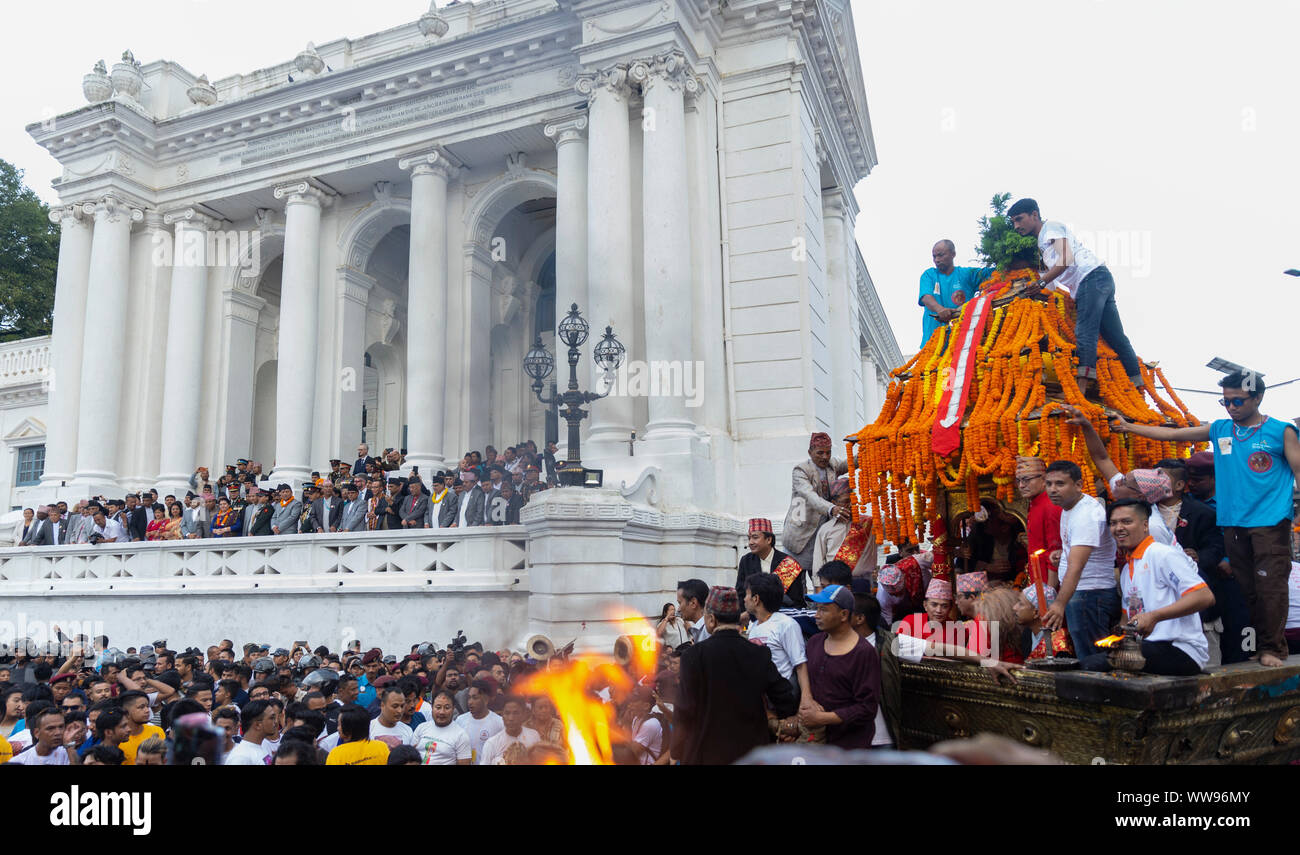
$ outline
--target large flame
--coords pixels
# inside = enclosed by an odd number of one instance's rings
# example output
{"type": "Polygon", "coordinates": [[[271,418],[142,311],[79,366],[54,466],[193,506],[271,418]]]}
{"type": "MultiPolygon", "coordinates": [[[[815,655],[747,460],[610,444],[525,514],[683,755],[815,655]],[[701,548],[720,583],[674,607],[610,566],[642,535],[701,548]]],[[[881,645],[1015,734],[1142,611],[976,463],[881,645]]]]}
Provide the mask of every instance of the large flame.
{"type": "Polygon", "coordinates": [[[1095,646],[1105,648],[1110,648],[1124,639],[1126,636],[1122,635],[1112,635],[1099,639],[1093,643],[1095,646]]]}
{"type": "Polygon", "coordinates": [[[567,742],[567,762],[572,765],[614,765],[613,748],[616,742],[631,739],[617,723],[617,709],[637,685],[637,680],[652,679],[658,665],[658,644],[654,628],[644,616],[631,610],[621,609],[609,615],[619,635],[633,642],[620,648],[627,653],[627,664],[620,664],[614,656],[584,654],[559,662],[527,678],[517,689],[523,695],[545,695],[551,699],[562,722],[567,742]],[[606,704],[595,692],[608,689],[611,702],[606,704]]]}

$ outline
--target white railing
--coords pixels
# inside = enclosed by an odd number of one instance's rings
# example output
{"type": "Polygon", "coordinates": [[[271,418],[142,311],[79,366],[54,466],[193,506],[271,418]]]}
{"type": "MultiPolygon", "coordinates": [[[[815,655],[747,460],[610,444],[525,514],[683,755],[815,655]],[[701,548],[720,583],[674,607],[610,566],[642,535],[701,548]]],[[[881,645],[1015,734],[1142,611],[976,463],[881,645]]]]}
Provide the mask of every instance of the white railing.
{"type": "Polygon", "coordinates": [[[167,593],[288,592],[430,590],[527,590],[527,533],[522,525],[400,532],[388,531],[89,545],[0,548],[0,596],[62,596],[112,592],[118,595],[167,593]]]}
{"type": "Polygon", "coordinates": [[[46,380],[49,376],[51,343],[51,336],[41,336],[0,344],[0,386],[11,386],[46,380]]]}

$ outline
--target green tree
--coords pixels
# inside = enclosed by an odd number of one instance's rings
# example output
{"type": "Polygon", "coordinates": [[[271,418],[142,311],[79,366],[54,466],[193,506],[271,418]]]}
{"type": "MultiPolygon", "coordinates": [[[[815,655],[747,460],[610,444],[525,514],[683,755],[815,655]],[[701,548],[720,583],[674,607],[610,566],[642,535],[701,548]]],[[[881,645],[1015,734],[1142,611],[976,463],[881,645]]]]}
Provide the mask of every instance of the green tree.
{"type": "Polygon", "coordinates": [[[995,194],[990,203],[992,216],[984,216],[979,220],[980,232],[977,254],[983,264],[996,266],[998,270],[1005,271],[1014,266],[1037,268],[1040,260],[1036,238],[1032,236],[1021,236],[1014,229],[1005,214],[1011,193],[995,194]]]}
{"type": "Polygon", "coordinates": [[[23,172],[0,158],[0,341],[8,341],[51,333],[59,239],[59,230],[48,219],[49,209],[23,181],[23,172]]]}

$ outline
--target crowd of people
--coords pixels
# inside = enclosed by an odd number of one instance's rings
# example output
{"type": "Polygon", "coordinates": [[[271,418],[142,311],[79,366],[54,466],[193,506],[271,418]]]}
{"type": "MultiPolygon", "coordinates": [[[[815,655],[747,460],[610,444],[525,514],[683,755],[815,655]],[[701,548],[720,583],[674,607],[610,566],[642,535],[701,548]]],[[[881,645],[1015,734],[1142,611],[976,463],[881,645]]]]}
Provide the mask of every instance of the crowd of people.
{"type": "MultiPolygon", "coordinates": [[[[833,459],[829,435],[812,434],[808,459],[794,468],[790,512],[779,549],[770,519],[752,518],[734,586],[684,579],[653,624],[655,658],[649,668],[638,657],[590,669],[583,690],[608,712],[612,762],[650,765],[731,763],[770,743],[805,743],[867,750],[898,745],[903,712],[901,664],[935,656],[985,664],[1000,680],[1015,681],[1015,667],[1035,658],[1074,656],[1085,669],[1110,670],[1109,652],[1097,643],[1116,630],[1136,636],[1148,673],[1191,676],[1212,663],[1255,656],[1262,666],[1279,665],[1300,646],[1300,565],[1289,560],[1293,485],[1300,468],[1294,425],[1257,416],[1264,389],[1231,374],[1223,380],[1230,423],[1172,430],[1117,423],[1118,430],[1180,440],[1211,436],[1213,450],[1145,470],[1119,473],[1080,413],[1070,415],[1082,427],[1110,504],[1088,493],[1076,462],[1020,458],[1016,484],[1029,509],[1024,525],[993,502],[925,545],[905,543],[881,563],[868,513],[854,521],[845,461],[833,459]]],[[[20,641],[0,663],[0,759],[19,764],[515,765],[565,762],[573,757],[573,727],[539,675],[573,666],[564,649],[548,659],[454,640],[444,649],[426,641],[399,655],[355,644],[340,652],[298,641],[287,647],[224,640],[205,649],[170,650],[165,640],[120,651],[103,639],[65,638],[53,649],[35,650],[20,641]]],[[[462,480],[475,481],[473,454],[461,467],[462,480]]],[[[407,484],[416,500],[423,498],[418,481],[407,484]]]]}
{"type": "MultiPolygon", "coordinates": [[[[1077,461],[1019,457],[1014,481],[1027,509],[1022,519],[992,499],[950,521],[925,544],[905,542],[881,561],[870,512],[854,514],[847,461],[834,458],[829,434],[811,434],[807,459],[793,468],[790,500],[779,543],[770,519],[753,518],[733,586],[684,579],[653,625],[654,664],[637,657],[584,670],[583,700],[606,711],[612,761],[630,765],[727,764],[771,743],[809,743],[864,750],[896,746],[903,730],[901,663],[936,657],[982,663],[1004,681],[1031,659],[1072,658],[1085,670],[1107,671],[1116,665],[1109,642],[1127,637],[1147,673],[1190,677],[1212,666],[1251,659],[1275,668],[1300,649],[1300,563],[1293,561],[1294,489],[1300,482],[1298,426],[1260,412],[1266,385],[1257,374],[1237,371],[1221,379],[1226,419],[1186,428],[1137,425],[1115,416],[1112,430],[1167,442],[1210,443],[1210,450],[1121,473],[1086,416],[1067,407],[1063,416],[1079,426],[1099,479],[1089,486],[1077,461]]],[[[565,762],[575,756],[576,723],[548,690],[548,672],[576,667],[567,649],[545,658],[454,640],[444,649],[423,641],[401,656],[372,649],[244,644],[241,657],[231,640],[174,653],[164,641],[119,651],[105,639],[66,638],[52,651],[21,644],[0,665],[0,761],[22,765],[104,764],[351,765],[520,765],[565,762]]],[[[469,452],[454,471],[392,477],[404,465],[400,450],[337,462],[298,498],[287,484],[267,491],[258,465],[241,459],[213,484],[199,468],[184,502],[153,493],[76,503],[72,525],[62,502],[26,522],[22,541],[36,545],[518,523],[518,507],[557,478],[553,443],[540,455],[530,441],[507,451],[469,452]]],[[[1061,224],[1043,221],[1034,200],[1020,200],[1008,213],[1018,233],[1035,236],[1046,263],[1041,282],[1066,288],[1079,306],[1079,377],[1085,390],[1094,378],[1098,336],[1117,349],[1135,386],[1142,380],[1115,311],[1111,275],[1061,224]]],[[[964,288],[977,289],[979,272],[953,266],[949,241],[935,246],[936,275],[922,281],[921,301],[940,323],[953,318],[964,288]]]]}
{"type": "Polygon", "coordinates": [[[99,496],[73,502],[62,501],[27,509],[13,536],[18,545],[47,546],[420,528],[438,528],[519,524],[519,511],[536,494],[558,483],[558,470],[553,441],[540,453],[532,439],[498,453],[494,447],[466,453],[456,468],[426,474],[406,465],[405,450],[389,449],[374,457],[366,444],[359,445],[354,463],[333,459],[328,470],[314,473],[298,495],[288,483],[272,484],[259,463],[240,458],[214,481],[206,467],[198,467],[190,479],[190,490],[181,496],[148,489],[119,498],[99,496]]]}

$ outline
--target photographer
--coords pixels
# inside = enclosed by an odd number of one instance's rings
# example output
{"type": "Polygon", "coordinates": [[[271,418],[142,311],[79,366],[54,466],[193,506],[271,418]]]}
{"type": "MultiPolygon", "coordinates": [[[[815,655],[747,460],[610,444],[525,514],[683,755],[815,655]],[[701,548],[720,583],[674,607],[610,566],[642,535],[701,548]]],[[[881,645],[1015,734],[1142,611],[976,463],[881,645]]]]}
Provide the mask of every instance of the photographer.
{"type": "Polygon", "coordinates": [[[92,544],[128,542],[129,538],[122,524],[115,520],[107,518],[103,507],[95,504],[93,515],[94,523],[87,541],[92,544]]]}

